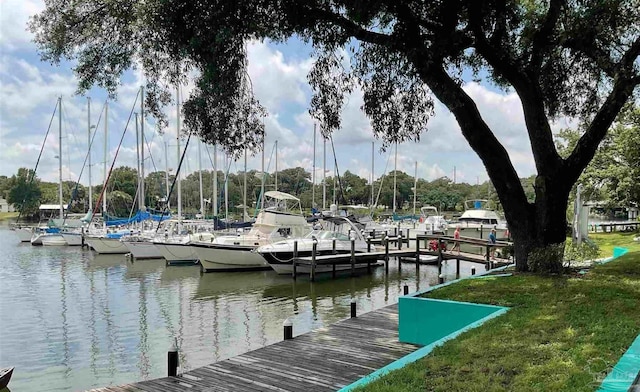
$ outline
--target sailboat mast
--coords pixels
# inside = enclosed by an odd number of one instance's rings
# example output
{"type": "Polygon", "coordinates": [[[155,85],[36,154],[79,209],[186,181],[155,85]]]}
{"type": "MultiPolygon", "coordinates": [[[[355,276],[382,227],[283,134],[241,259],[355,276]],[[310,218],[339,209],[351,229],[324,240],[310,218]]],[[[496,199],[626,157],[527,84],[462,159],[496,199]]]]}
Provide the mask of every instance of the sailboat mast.
{"type": "Polygon", "coordinates": [[[91,122],[90,118],[91,108],[91,98],[87,96],[87,106],[88,112],[87,110],[88,132],[88,211],[93,211],[92,206],[92,179],[91,172],[92,172],[91,168],[92,164],[91,157],[91,122]]]}
{"type": "Polygon", "coordinates": [[[278,140],[276,140],[275,143],[275,183],[274,190],[277,191],[278,185],[278,140]]]}
{"type": "Polygon", "coordinates": [[[415,217],[416,213],[416,209],[417,191],[417,169],[418,163],[419,162],[415,161],[414,180],[414,185],[413,210],[413,214],[415,217]]]}
{"type": "Polygon", "coordinates": [[[312,209],[315,208],[315,195],[316,173],[316,165],[315,167],[316,159],[316,125],[314,122],[313,143],[313,155],[312,176],[312,206],[311,204],[312,209]]]}
{"type": "Polygon", "coordinates": [[[213,213],[214,217],[218,217],[218,191],[217,186],[218,188],[217,169],[217,145],[214,145],[213,169],[214,173],[213,174],[213,213]]]}
{"type": "Polygon", "coordinates": [[[144,124],[145,120],[144,111],[144,86],[141,86],[140,91],[141,100],[140,101],[140,133],[141,143],[140,166],[140,199],[141,201],[139,207],[141,210],[145,205],[145,180],[144,159],[145,141],[144,124]]]}
{"type": "Polygon", "coordinates": [[[262,147],[261,162],[261,192],[260,205],[260,209],[264,208],[263,202],[264,204],[264,199],[265,177],[265,166],[264,168],[265,162],[265,137],[263,133],[262,147]]]}
{"type": "Polygon", "coordinates": [[[166,190],[165,199],[166,209],[170,209],[169,195],[170,191],[169,178],[169,172],[168,151],[168,145],[165,139],[164,143],[165,165],[165,184],[166,190]]]}
{"type": "Polygon", "coordinates": [[[375,143],[376,142],[372,141],[372,149],[371,170],[371,200],[370,204],[372,209],[375,201],[374,200],[374,159],[375,155],[374,154],[375,147],[375,143]]]}
{"type": "Polygon", "coordinates": [[[323,210],[326,210],[326,138],[323,137],[323,210]]]}
{"type": "Polygon", "coordinates": [[[397,157],[398,145],[396,141],[395,149],[395,153],[394,174],[393,195],[393,213],[397,212],[396,211],[396,199],[397,179],[397,157]]]}
{"type": "MultiPolygon", "coordinates": [[[[176,131],[177,153],[177,161],[179,164],[181,158],[180,137],[180,98],[179,85],[176,88],[176,131]]],[[[182,220],[182,200],[180,175],[180,171],[177,167],[176,171],[177,193],[177,203],[178,225],[178,232],[181,232],[182,220]]]]}
{"type": "Polygon", "coordinates": [[[225,210],[225,221],[228,222],[228,174],[229,176],[228,169],[226,169],[226,168],[230,167],[231,158],[230,158],[228,154],[225,154],[225,169],[226,173],[225,172],[224,191],[225,198],[224,196],[225,210]]]}
{"type": "Polygon", "coordinates": [[[205,216],[204,201],[203,189],[202,178],[202,168],[201,151],[201,147],[202,143],[200,139],[198,141],[198,160],[199,182],[199,186],[200,208],[200,212],[203,216],[204,217],[205,216]]]}
{"type": "Polygon", "coordinates": [[[245,147],[244,152],[244,171],[243,200],[243,216],[242,221],[245,221],[244,220],[247,215],[247,150],[245,147]]]}
{"type": "MultiPolygon", "coordinates": [[[[108,100],[105,103],[105,111],[104,134],[104,153],[103,172],[104,176],[103,187],[107,187],[107,165],[108,143],[108,100]]],[[[106,203],[107,196],[106,189],[102,191],[104,195],[102,198],[102,210],[103,224],[103,228],[106,228],[106,203]]]]}
{"type": "Polygon", "coordinates": [[[59,218],[63,219],[64,215],[63,208],[63,202],[62,179],[62,98],[60,97],[58,98],[59,120],[59,151],[58,155],[59,163],[59,212],[60,215],[59,218]]]}
{"type": "Polygon", "coordinates": [[[134,113],[135,119],[136,144],[137,171],[138,193],[138,209],[141,209],[142,207],[140,191],[141,175],[140,176],[141,171],[140,166],[140,141],[139,134],[138,117],[138,113],[134,113]]]}

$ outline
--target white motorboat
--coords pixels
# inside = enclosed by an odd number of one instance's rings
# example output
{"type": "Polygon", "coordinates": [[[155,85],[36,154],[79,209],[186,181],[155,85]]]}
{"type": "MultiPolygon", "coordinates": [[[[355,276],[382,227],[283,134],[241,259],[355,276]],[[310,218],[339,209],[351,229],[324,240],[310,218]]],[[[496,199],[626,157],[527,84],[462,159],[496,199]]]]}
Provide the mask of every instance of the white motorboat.
{"type": "MultiPolygon", "coordinates": [[[[284,240],[262,246],[256,249],[256,253],[260,254],[278,274],[291,274],[293,270],[293,262],[294,243],[297,242],[298,257],[307,257],[312,255],[313,244],[316,243],[316,255],[343,254],[351,252],[351,238],[354,238],[354,252],[359,253],[367,252],[367,243],[361,233],[351,220],[344,217],[326,217],[320,223],[321,227],[314,230],[303,238],[284,240]]],[[[329,272],[333,270],[333,265],[318,265],[315,273],[329,272]]],[[[311,267],[307,265],[297,265],[297,271],[301,273],[309,273],[311,267]]],[[[351,265],[336,265],[336,271],[351,269],[351,265]]],[[[367,268],[368,264],[359,261],[356,265],[356,269],[367,268]]]]}
{"type": "Polygon", "coordinates": [[[265,259],[254,251],[257,247],[283,239],[301,237],[307,234],[312,229],[302,214],[299,199],[289,194],[277,191],[270,191],[265,193],[265,203],[268,207],[260,211],[252,228],[248,233],[235,236],[227,236],[217,237],[208,242],[204,241],[196,241],[191,244],[200,261],[202,270],[206,272],[258,270],[270,268],[265,259]],[[293,208],[300,211],[296,213],[292,212],[293,208]]]}
{"type": "Polygon", "coordinates": [[[487,208],[488,200],[467,200],[465,203],[465,210],[458,220],[449,224],[447,233],[452,236],[455,228],[459,226],[461,231],[462,236],[478,238],[487,238],[492,228],[498,231],[506,231],[507,227],[507,222],[500,218],[496,212],[487,208]]]}

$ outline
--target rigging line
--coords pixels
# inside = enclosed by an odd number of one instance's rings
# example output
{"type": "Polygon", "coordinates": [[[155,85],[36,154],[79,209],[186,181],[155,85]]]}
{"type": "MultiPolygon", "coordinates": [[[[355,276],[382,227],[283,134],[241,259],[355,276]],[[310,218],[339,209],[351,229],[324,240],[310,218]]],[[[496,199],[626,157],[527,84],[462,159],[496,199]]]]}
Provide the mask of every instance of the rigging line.
{"type": "Polygon", "coordinates": [[[391,156],[391,152],[390,150],[389,155],[385,168],[380,180],[380,185],[377,196],[376,197],[375,203],[371,210],[371,216],[373,216],[373,214],[374,206],[377,206],[381,192],[383,183],[384,183],[384,179],[386,175],[391,156]]]}
{"type": "MultiPolygon", "coordinates": [[[[58,108],[58,100],[56,100],[56,104],[53,111],[42,145],[38,156],[36,164],[33,170],[30,174],[28,185],[31,185],[35,178],[35,174],[39,165],[49,132],[50,132],[52,123],[54,119],[56,112],[58,108]]],[[[22,201],[20,208],[19,214],[16,220],[16,224],[18,222],[22,214],[23,207],[26,200],[26,196],[22,201]]]]}
{"type": "MultiPolygon", "coordinates": [[[[191,132],[188,136],[180,161],[176,170],[176,174],[172,183],[169,194],[167,199],[168,201],[172,193],[180,172],[181,167],[184,160],[191,136],[191,132]]],[[[159,220],[155,232],[157,233],[165,215],[167,208],[165,204],[159,220]]],[[[179,216],[178,219],[182,219],[179,216]]]]}
{"type": "MultiPolygon", "coordinates": [[[[108,183],[118,155],[129,124],[134,112],[135,106],[137,102],[139,95],[139,91],[136,96],[129,115],[124,129],[117,148],[110,168],[107,177],[103,186],[95,207],[94,212],[92,216],[96,213],[102,200],[102,198],[107,187],[106,186],[108,183]]],[[[103,215],[103,219],[107,218],[106,217],[106,210],[103,215]]]]}
{"type": "MultiPolygon", "coordinates": [[[[74,191],[77,194],[79,183],[80,185],[80,180],[81,178],[89,156],[90,156],[95,138],[98,132],[94,132],[92,136],[91,141],[89,144],[89,147],[86,155],[80,172],[76,184],[74,191]]],[[[63,224],[62,222],[63,226],[69,213],[70,207],[68,206],[67,210],[64,215],[63,224]]],[[[102,112],[102,110],[101,112],[98,121],[98,125],[101,118],[102,112]]],[[[70,205],[73,199],[73,194],[72,192],[70,203],[69,202],[70,205]]],[[[97,129],[97,124],[96,127],[97,129]]]]}
{"type": "MultiPolygon", "coordinates": [[[[265,189],[266,187],[266,176],[269,170],[272,159],[274,154],[275,148],[275,144],[273,145],[271,154],[269,158],[269,162],[265,170],[262,174],[262,180],[265,184],[265,189]]],[[[256,208],[254,214],[256,216],[257,216],[259,208],[258,209],[259,203],[256,203],[256,208]]],[[[264,199],[263,200],[262,188],[258,200],[262,201],[262,204],[264,199]]],[[[265,205],[260,205],[260,209],[264,209],[264,206],[265,205]]]]}
{"type": "Polygon", "coordinates": [[[343,192],[342,185],[339,173],[339,169],[335,152],[335,149],[333,141],[332,136],[330,136],[331,145],[334,157],[334,162],[336,170],[336,176],[337,178],[340,191],[340,195],[343,204],[346,204],[346,200],[345,200],[343,192]]]}

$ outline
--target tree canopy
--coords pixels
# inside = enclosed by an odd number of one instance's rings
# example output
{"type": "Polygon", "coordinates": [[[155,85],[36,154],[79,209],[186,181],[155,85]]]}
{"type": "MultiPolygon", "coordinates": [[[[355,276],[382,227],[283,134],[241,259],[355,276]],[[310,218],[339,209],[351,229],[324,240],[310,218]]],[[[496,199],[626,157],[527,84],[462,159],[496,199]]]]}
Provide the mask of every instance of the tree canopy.
{"type": "Polygon", "coordinates": [[[341,126],[340,115],[347,93],[358,87],[364,94],[363,110],[371,120],[374,135],[382,139],[384,147],[398,141],[418,140],[432,113],[434,96],[455,115],[464,136],[484,164],[502,204],[513,235],[518,269],[560,270],[566,222],[565,215],[569,191],[591,159],[618,112],[631,97],[640,81],[638,58],[640,51],[640,0],[470,0],[404,1],[285,0],[270,2],[258,0],[205,0],[196,2],[179,0],[121,0],[108,2],[47,0],[45,10],[32,19],[30,26],[43,59],[54,62],[66,59],[78,60],[75,69],[81,92],[96,84],[114,92],[122,73],[133,66],[142,68],[147,79],[147,104],[155,115],[162,118],[161,107],[170,100],[168,84],[183,82],[191,75],[195,75],[195,90],[183,105],[187,129],[236,153],[246,146],[256,149],[264,137],[260,117],[266,114],[253,95],[246,71],[247,57],[245,45],[248,40],[270,39],[281,42],[295,36],[313,45],[315,62],[307,78],[314,91],[309,112],[319,120],[324,137],[341,126]],[[515,91],[520,98],[537,171],[534,202],[530,202],[504,146],[498,140],[463,87],[463,72],[471,70],[475,77],[515,91]],[[557,154],[550,122],[560,116],[576,117],[584,124],[584,132],[566,158],[557,154]],[[555,252],[541,251],[553,245],[555,252]]]}

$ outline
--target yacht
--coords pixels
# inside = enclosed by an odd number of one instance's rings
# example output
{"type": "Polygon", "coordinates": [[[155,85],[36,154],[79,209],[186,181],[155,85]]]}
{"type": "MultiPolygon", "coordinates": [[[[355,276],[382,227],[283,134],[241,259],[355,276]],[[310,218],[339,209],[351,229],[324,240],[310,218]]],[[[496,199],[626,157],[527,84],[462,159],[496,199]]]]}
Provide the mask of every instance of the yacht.
{"type": "Polygon", "coordinates": [[[284,239],[301,237],[311,231],[311,227],[302,213],[299,199],[292,195],[277,191],[270,191],[265,193],[265,208],[260,211],[253,226],[246,234],[242,233],[235,236],[221,236],[202,241],[198,240],[191,243],[191,247],[195,252],[200,262],[202,271],[206,272],[225,271],[267,270],[271,268],[262,256],[254,251],[257,247],[284,239]]]}
{"type": "MultiPolygon", "coordinates": [[[[260,254],[278,274],[291,274],[293,270],[293,257],[294,243],[297,242],[298,256],[303,257],[311,256],[314,241],[317,245],[316,249],[317,255],[333,254],[335,241],[335,254],[351,253],[351,238],[354,238],[355,253],[367,253],[367,242],[356,225],[348,217],[325,217],[312,231],[303,238],[292,238],[264,245],[256,249],[256,253],[260,254]]],[[[333,270],[333,265],[318,265],[315,273],[329,272],[333,270]]],[[[296,270],[302,273],[310,273],[310,265],[298,265],[296,270]]],[[[351,265],[336,265],[336,271],[351,269],[351,265]]],[[[367,263],[360,262],[355,266],[359,269],[367,267],[367,263]]],[[[370,265],[378,264],[375,262],[370,265]]]]}
{"type": "Polygon", "coordinates": [[[462,236],[481,238],[487,238],[491,229],[506,231],[507,227],[507,222],[500,217],[495,211],[488,209],[488,200],[476,199],[478,200],[469,200],[465,201],[465,211],[457,220],[448,225],[447,233],[452,236],[456,227],[460,227],[462,236]]]}

